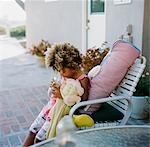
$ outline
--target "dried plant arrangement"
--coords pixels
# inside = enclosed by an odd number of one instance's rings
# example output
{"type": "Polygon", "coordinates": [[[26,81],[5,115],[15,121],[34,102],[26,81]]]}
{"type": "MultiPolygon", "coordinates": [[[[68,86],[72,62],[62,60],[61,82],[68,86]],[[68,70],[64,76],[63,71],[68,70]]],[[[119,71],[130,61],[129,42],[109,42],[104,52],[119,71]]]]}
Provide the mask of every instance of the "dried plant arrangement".
{"type": "Polygon", "coordinates": [[[85,55],[82,54],[82,67],[85,73],[87,73],[95,66],[101,63],[103,59],[107,54],[109,52],[109,48],[107,48],[102,52],[101,53],[99,48],[92,48],[87,50],[85,55]]]}
{"type": "Polygon", "coordinates": [[[38,45],[34,45],[30,50],[30,52],[32,55],[36,55],[40,57],[45,57],[45,53],[49,47],[50,48],[51,48],[51,44],[49,43],[48,42],[48,41],[41,40],[38,45]]]}

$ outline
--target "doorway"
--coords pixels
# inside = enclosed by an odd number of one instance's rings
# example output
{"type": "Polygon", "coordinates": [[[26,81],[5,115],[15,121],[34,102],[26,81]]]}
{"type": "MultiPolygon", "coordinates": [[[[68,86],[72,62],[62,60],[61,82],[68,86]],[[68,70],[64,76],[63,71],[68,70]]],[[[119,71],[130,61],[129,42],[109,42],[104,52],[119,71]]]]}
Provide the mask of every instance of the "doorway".
{"type": "Polygon", "coordinates": [[[105,40],[105,11],[106,11],[105,6],[105,0],[88,0],[87,7],[87,19],[86,26],[87,24],[86,30],[87,38],[86,40],[87,44],[87,48],[90,48],[95,46],[99,47],[105,40]]]}

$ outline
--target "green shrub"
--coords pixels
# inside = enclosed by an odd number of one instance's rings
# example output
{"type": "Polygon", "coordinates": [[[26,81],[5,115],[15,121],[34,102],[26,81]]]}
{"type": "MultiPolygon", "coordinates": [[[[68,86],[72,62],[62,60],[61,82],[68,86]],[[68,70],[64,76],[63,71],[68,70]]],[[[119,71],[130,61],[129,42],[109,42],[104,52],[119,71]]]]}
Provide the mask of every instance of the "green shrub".
{"type": "Polygon", "coordinates": [[[18,26],[20,27],[12,28],[10,31],[10,36],[12,37],[21,38],[26,36],[25,27],[26,26],[18,26]]]}
{"type": "Polygon", "coordinates": [[[149,72],[145,72],[147,73],[143,74],[139,81],[137,85],[136,90],[134,94],[134,96],[150,96],[150,79],[149,72]]]}

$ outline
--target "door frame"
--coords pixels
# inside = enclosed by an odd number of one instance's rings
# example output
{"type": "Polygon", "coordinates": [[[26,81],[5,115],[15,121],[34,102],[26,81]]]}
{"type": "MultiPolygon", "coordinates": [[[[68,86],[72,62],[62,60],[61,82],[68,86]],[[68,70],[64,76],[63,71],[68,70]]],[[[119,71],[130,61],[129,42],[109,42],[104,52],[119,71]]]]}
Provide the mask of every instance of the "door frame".
{"type": "Polygon", "coordinates": [[[88,0],[82,0],[82,53],[85,53],[87,49],[88,44],[87,39],[87,24],[88,10],[88,0]]]}

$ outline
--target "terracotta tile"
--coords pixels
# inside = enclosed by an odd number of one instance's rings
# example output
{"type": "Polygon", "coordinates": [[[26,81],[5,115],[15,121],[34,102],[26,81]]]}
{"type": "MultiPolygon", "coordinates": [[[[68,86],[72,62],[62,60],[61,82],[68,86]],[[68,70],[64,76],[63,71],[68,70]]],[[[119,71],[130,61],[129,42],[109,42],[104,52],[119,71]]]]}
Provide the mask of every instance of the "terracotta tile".
{"type": "Polygon", "coordinates": [[[19,123],[19,124],[26,123],[26,120],[24,116],[18,116],[16,117],[19,123]]]}
{"type": "Polygon", "coordinates": [[[10,147],[9,143],[8,142],[7,138],[0,138],[0,147],[10,147]]]}
{"type": "Polygon", "coordinates": [[[11,135],[13,136],[9,136],[8,139],[9,142],[12,147],[18,146],[22,144],[21,143],[19,137],[16,135],[11,135]]]}
{"type": "Polygon", "coordinates": [[[20,126],[18,125],[11,125],[11,129],[15,134],[15,132],[19,132],[20,130],[20,126]]]}
{"type": "Polygon", "coordinates": [[[9,126],[5,127],[2,127],[2,132],[3,130],[4,135],[7,135],[11,133],[11,128],[10,130],[9,126]]]}

